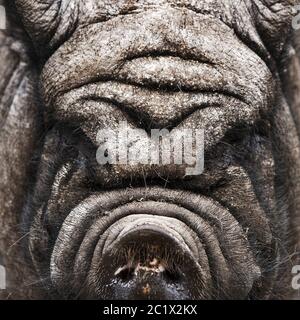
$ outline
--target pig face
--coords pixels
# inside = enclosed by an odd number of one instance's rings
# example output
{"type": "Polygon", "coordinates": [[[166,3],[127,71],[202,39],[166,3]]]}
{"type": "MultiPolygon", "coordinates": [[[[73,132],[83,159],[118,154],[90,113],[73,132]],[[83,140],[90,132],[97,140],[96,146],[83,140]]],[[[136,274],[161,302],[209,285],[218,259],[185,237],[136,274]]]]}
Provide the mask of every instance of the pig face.
{"type": "MultiPolygon", "coordinates": [[[[42,122],[38,145],[26,139],[35,160],[30,162],[30,183],[22,185],[27,194],[19,215],[23,259],[33,268],[40,297],[71,299],[262,299],[289,296],[291,254],[297,246],[297,170],[299,150],[293,99],[287,98],[286,70],[291,62],[292,1],[193,1],[189,0],[97,1],[34,1],[16,0],[8,8],[21,18],[22,39],[26,38],[28,62],[37,117],[32,123],[42,122]],[[100,164],[96,156],[99,145],[98,132],[116,132],[122,122],[130,128],[144,130],[136,150],[143,153],[153,130],[165,130],[175,135],[187,131],[204,131],[204,171],[199,174],[187,174],[188,163],[143,163],[129,164],[119,162],[100,164]]],[[[171,158],[177,156],[171,148],[171,158]]]]}

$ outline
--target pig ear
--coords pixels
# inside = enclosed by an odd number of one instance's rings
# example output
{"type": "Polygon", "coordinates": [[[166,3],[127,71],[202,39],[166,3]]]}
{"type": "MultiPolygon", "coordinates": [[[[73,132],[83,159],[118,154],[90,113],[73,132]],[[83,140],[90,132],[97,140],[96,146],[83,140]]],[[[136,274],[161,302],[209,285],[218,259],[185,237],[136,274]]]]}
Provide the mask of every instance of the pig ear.
{"type": "Polygon", "coordinates": [[[5,299],[8,294],[15,298],[30,298],[31,290],[19,285],[25,278],[30,277],[30,282],[37,281],[36,277],[28,275],[29,269],[23,266],[29,265],[24,260],[19,246],[12,248],[11,244],[16,242],[20,237],[16,227],[22,225],[21,214],[25,194],[33,181],[30,166],[33,162],[34,152],[42,135],[42,126],[41,122],[42,106],[39,102],[37,81],[38,77],[29,54],[32,50],[28,46],[30,42],[27,38],[27,34],[19,26],[15,11],[11,12],[6,5],[6,28],[0,31],[0,99],[0,195],[0,223],[1,227],[0,248],[0,253],[4,258],[8,272],[7,290],[0,291],[0,299],[5,299]]]}
{"type": "Polygon", "coordinates": [[[31,37],[36,47],[42,52],[55,48],[73,31],[76,25],[76,21],[78,14],[78,0],[67,1],[65,0],[15,0],[15,6],[21,18],[25,28],[31,37]]]}
{"type": "Polygon", "coordinates": [[[283,50],[292,27],[292,21],[295,14],[295,8],[296,0],[255,0],[252,2],[253,6],[254,14],[256,17],[256,26],[262,38],[272,54],[274,54],[276,58],[280,55],[283,50]]]}

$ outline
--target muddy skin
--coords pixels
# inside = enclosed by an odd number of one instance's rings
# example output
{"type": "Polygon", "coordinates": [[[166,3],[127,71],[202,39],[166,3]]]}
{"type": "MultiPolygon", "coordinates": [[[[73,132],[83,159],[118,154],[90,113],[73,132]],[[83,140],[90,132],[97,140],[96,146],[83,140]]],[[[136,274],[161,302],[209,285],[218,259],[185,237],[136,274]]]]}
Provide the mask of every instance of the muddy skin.
{"type": "Polygon", "coordinates": [[[300,202],[300,147],[299,142],[300,108],[299,36],[291,29],[294,1],[247,0],[233,1],[151,0],[55,1],[12,0],[0,2],[7,10],[8,28],[0,33],[0,57],[6,64],[0,67],[0,112],[1,129],[0,154],[1,165],[0,200],[0,257],[8,272],[7,290],[0,292],[1,299],[286,299],[294,297],[291,285],[292,267],[299,263],[300,202]],[[132,128],[144,129],[148,133],[153,129],[166,129],[179,133],[186,129],[205,129],[205,171],[199,176],[185,175],[186,165],[99,165],[96,160],[97,131],[107,128],[115,128],[124,120],[132,128]]]}

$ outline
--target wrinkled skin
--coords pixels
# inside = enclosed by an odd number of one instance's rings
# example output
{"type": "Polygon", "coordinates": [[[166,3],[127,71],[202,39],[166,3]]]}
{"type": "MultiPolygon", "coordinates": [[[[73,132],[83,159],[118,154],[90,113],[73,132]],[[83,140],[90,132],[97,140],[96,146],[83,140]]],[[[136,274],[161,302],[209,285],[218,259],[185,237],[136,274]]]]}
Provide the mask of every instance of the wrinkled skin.
{"type": "Polygon", "coordinates": [[[44,1],[16,0],[7,2],[8,28],[0,34],[1,80],[1,125],[0,158],[2,162],[0,192],[0,256],[8,271],[8,289],[0,292],[4,299],[282,299],[292,298],[291,267],[299,262],[300,203],[299,190],[300,74],[297,37],[291,30],[292,8],[294,1],[251,0],[211,1],[173,0],[102,0],[44,1]],[[101,166],[96,162],[97,130],[114,127],[125,119],[132,128],[182,130],[187,128],[205,129],[205,171],[199,176],[185,176],[184,166],[133,166],[111,165],[101,166]]]}

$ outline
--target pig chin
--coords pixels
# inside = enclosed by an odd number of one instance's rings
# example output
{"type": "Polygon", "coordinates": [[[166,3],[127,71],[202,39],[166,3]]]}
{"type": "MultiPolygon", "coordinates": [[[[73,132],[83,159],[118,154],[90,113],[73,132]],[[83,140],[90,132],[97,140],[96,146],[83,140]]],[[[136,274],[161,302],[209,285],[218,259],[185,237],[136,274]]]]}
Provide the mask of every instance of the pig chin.
{"type": "MultiPolygon", "coordinates": [[[[59,230],[50,259],[50,269],[51,289],[63,298],[82,299],[225,299],[244,299],[248,297],[256,280],[260,277],[260,269],[256,264],[251,247],[244,232],[229,211],[210,199],[193,193],[152,187],[154,188],[135,188],[92,195],[79,204],[69,213],[59,230]]],[[[35,236],[30,239],[31,252],[38,253],[42,246],[41,239],[35,236]]],[[[37,254],[33,259],[37,264],[39,259],[37,254]]]]}

